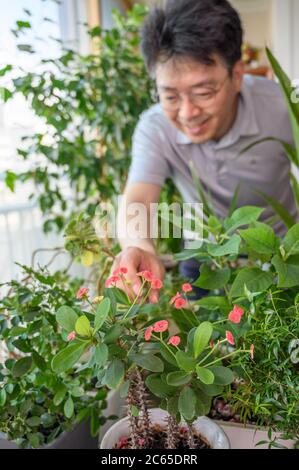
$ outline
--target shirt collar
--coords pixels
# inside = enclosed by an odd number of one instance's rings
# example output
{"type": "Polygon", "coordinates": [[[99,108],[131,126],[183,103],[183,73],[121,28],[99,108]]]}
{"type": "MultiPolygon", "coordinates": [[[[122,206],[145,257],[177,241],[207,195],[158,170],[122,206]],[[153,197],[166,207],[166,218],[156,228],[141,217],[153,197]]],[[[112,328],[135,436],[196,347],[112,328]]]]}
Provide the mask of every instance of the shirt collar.
{"type": "MultiPolygon", "coordinates": [[[[253,81],[251,76],[245,75],[238,101],[238,109],[236,118],[233,125],[225,136],[219,141],[214,143],[214,149],[221,149],[232,145],[238,141],[241,136],[253,136],[259,134],[259,128],[254,107],[251,88],[253,85],[253,81]]],[[[192,144],[192,142],[188,136],[181,131],[177,130],[176,141],[179,144],[192,144]]]]}

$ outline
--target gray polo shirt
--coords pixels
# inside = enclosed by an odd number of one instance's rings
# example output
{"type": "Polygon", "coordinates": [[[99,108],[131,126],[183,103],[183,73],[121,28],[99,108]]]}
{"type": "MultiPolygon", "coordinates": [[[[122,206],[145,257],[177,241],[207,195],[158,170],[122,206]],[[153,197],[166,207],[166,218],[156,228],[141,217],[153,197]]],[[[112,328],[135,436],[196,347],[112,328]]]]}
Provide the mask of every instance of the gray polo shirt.
{"type": "MultiPolygon", "coordinates": [[[[226,135],[218,142],[211,140],[201,144],[194,144],[166,118],[159,104],[154,105],[142,114],[133,135],[132,160],[128,182],[142,182],[163,185],[166,178],[170,177],[180,192],[184,201],[190,203],[201,202],[192,179],[189,162],[192,162],[206,192],[210,197],[215,213],[222,217],[226,216],[236,187],[240,184],[240,189],[237,201],[237,207],[248,205],[266,206],[264,200],[254,191],[262,191],[276,199],[297,218],[297,211],[289,179],[290,164],[282,146],[278,143],[271,141],[257,145],[240,156],[240,151],[248,145],[261,138],[273,136],[293,144],[292,132],[286,105],[278,84],[267,79],[245,75],[239,99],[237,115],[234,124],[226,135]]],[[[283,223],[279,221],[273,227],[281,236],[286,230],[283,223]]],[[[263,214],[264,219],[275,214],[269,206],[263,214]]]]}

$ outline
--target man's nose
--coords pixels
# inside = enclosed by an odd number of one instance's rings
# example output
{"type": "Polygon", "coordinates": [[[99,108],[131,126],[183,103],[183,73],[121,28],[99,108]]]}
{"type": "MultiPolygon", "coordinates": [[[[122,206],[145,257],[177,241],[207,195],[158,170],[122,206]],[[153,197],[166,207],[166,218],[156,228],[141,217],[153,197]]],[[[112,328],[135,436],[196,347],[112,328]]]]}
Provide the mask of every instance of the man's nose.
{"type": "Polygon", "coordinates": [[[198,107],[193,104],[191,99],[187,96],[181,98],[180,108],[178,113],[179,117],[182,121],[188,121],[194,118],[194,117],[198,117],[202,112],[201,108],[198,107]]]}

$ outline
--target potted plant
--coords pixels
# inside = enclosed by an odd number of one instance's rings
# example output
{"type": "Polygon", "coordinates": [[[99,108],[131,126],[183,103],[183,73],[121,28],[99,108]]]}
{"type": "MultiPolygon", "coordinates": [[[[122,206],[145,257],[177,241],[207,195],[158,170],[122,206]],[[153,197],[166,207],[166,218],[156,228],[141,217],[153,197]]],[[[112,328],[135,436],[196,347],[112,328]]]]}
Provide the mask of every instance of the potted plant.
{"type": "Polygon", "coordinates": [[[44,268],[37,271],[23,265],[26,277],[20,281],[13,281],[2,287],[2,289],[9,289],[0,301],[0,332],[1,350],[0,373],[0,448],[97,448],[97,435],[101,424],[105,423],[105,418],[102,413],[106,406],[106,398],[107,392],[105,388],[97,389],[88,369],[77,370],[70,368],[67,373],[57,374],[51,368],[52,358],[65,342],[66,337],[60,333],[55,317],[55,312],[62,304],[77,310],[79,301],[75,295],[79,280],[72,280],[62,271],[51,274],[44,268]]]}
{"type": "Polygon", "coordinates": [[[180,259],[196,256],[201,263],[200,275],[195,285],[209,291],[209,295],[196,302],[199,309],[200,318],[213,322],[218,339],[229,337],[230,348],[223,351],[225,362],[234,372],[237,379],[221,398],[214,401],[210,416],[223,419],[227,421],[241,423],[237,431],[231,431],[223,421],[221,425],[230,437],[232,448],[245,445],[251,447],[258,443],[273,446],[291,446],[298,440],[299,418],[298,393],[299,382],[298,367],[299,338],[298,305],[299,293],[298,289],[299,269],[298,254],[299,224],[293,225],[282,239],[278,238],[270,225],[259,221],[263,209],[251,206],[245,206],[232,211],[224,221],[220,221],[215,215],[210,215],[204,227],[205,238],[199,251],[190,253],[184,252],[176,257],[180,259]],[[250,355],[237,355],[232,353],[240,349],[250,351],[250,355]],[[262,434],[257,430],[261,427],[268,429],[262,434]],[[245,427],[251,424],[256,426],[249,431],[245,427]],[[244,440],[242,436],[242,427],[246,435],[244,440]]]}
{"type": "Polygon", "coordinates": [[[82,313],[63,305],[57,310],[56,319],[71,342],[52,359],[52,367],[55,373],[62,373],[79,364],[88,350],[90,358],[87,367],[93,368],[93,375],[97,377],[97,386],[119,391],[121,397],[127,400],[127,417],[114,425],[102,440],[102,448],[173,448],[228,447],[227,437],[204,416],[209,413],[213,397],[219,395],[235,378],[233,371],[223,365],[223,359],[243,353],[250,355],[250,348],[229,352],[223,356],[221,347],[229,341],[229,335],[217,342],[217,325],[210,321],[202,321],[188,300],[187,294],[193,290],[190,284],[184,284],[181,291],[170,299],[161,292],[159,305],[146,303],[151,288],[162,290],[162,281],[155,279],[149,271],[139,272],[142,282],[139,292],[135,295],[126,277],[127,267],[120,267],[105,281],[106,288],[97,305],[90,301],[88,289],[82,288],[82,313]],[[154,409],[149,409],[149,394],[154,402],[154,409]],[[114,286],[117,282],[122,282],[123,291],[114,286]]]}

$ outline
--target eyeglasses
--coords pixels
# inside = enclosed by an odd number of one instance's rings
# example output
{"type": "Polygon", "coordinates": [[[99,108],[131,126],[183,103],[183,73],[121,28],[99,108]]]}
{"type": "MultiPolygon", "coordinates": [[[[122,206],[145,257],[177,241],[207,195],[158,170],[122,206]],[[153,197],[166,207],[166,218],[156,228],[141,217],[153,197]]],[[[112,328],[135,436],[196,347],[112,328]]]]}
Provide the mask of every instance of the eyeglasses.
{"type": "MultiPolygon", "coordinates": [[[[205,108],[212,105],[214,101],[216,96],[221,90],[229,76],[227,75],[220,86],[216,89],[211,89],[201,90],[201,92],[194,92],[186,95],[190,101],[194,106],[205,108]]],[[[159,91],[161,92],[157,92],[157,96],[161,104],[162,108],[168,111],[175,112],[179,110],[181,106],[182,100],[181,95],[177,93],[164,91],[159,91]]]]}

